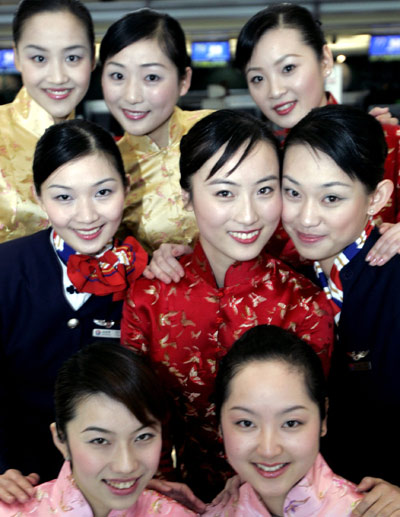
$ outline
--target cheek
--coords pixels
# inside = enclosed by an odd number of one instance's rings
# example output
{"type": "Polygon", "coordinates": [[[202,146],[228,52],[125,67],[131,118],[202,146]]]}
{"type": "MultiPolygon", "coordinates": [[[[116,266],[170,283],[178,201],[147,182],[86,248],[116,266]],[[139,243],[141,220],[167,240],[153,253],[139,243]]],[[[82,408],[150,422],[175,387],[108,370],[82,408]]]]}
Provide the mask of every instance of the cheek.
{"type": "Polygon", "coordinates": [[[178,86],[177,84],[169,82],[152,89],[148,91],[148,97],[151,101],[153,105],[162,108],[164,112],[172,110],[176,103],[179,97],[178,86]]]}
{"type": "Polygon", "coordinates": [[[84,483],[89,477],[97,475],[102,469],[106,463],[102,457],[99,457],[91,451],[89,451],[84,447],[80,445],[74,446],[70,444],[71,456],[73,468],[73,473],[77,475],[84,483]]]}

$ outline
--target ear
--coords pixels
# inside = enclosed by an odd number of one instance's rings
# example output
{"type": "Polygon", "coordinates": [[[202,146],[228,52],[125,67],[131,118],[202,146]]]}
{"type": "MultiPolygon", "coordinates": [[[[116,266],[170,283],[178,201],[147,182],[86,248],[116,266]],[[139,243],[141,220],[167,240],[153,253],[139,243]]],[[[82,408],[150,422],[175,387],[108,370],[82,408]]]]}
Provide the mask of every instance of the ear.
{"type": "Polygon", "coordinates": [[[368,215],[372,216],[377,214],[386,204],[390,197],[393,191],[394,186],[392,181],[388,179],[385,179],[378,184],[374,192],[370,196],[368,211],[368,215]]]}
{"type": "Polygon", "coordinates": [[[180,96],[184,96],[188,91],[190,87],[191,83],[192,75],[192,70],[190,67],[186,67],[184,76],[180,81],[180,96]]]}
{"type": "Polygon", "coordinates": [[[325,401],[325,417],[323,421],[321,423],[321,429],[320,436],[322,437],[326,435],[327,433],[327,417],[329,406],[329,400],[326,396],[325,401]]]}
{"type": "Polygon", "coordinates": [[[97,62],[96,55],[96,43],[95,46],[93,50],[92,66],[91,69],[92,73],[95,70],[97,62]]]}
{"type": "Polygon", "coordinates": [[[37,203],[42,209],[43,211],[47,213],[45,209],[44,204],[41,197],[37,192],[35,187],[33,187],[34,195],[35,199],[37,203]]]}
{"type": "Polygon", "coordinates": [[[190,192],[186,191],[188,190],[181,189],[181,193],[184,206],[184,208],[188,211],[193,211],[193,206],[190,192]]]}
{"type": "Polygon", "coordinates": [[[322,52],[322,57],[321,61],[322,69],[323,76],[326,78],[327,77],[331,74],[334,64],[334,62],[332,52],[330,48],[326,43],[323,47],[322,52]]]}
{"type": "Polygon", "coordinates": [[[54,421],[50,426],[50,430],[52,435],[53,441],[58,450],[60,451],[63,456],[65,460],[70,460],[68,448],[67,444],[65,441],[61,441],[58,435],[56,425],[54,421]]]}
{"type": "Polygon", "coordinates": [[[16,69],[20,72],[21,72],[21,70],[18,53],[17,49],[14,44],[13,46],[14,56],[14,64],[16,69]]]}

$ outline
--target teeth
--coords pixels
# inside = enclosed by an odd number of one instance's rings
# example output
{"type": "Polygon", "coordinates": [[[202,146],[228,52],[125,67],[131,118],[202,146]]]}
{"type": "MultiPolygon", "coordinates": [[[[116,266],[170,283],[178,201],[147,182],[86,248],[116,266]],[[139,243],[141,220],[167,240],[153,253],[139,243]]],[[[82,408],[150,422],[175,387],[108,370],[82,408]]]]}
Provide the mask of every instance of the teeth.
{"type": "Polygon", "coordinates": [[[53,94],[62,95],[64,95],[68,93],[69,91],[68,89],[62,90],[47,89],[47,91],[53,94]]]}
{"type": "Polygon", "coordinates": [[[290,102],[281,106],[278,107],[280,108],[276,108],[277,111],[281,111],[282,109],[282,111],[289,108],[289,107],[293,105],[293,102],[290,102]]]}
{"type": "Polygon", "coordinates": [[[285,466],[285,462],[281,464],[275,465],[270,467],[265,465],[260,464],[256,464],[259,469],[264,471],[267,472],[273,472],[277,471],[285,466]]]}
{"type": "Polygon", "coordinates": [[[136,481],[137,480],[132,480],[134,481],[124,482],[118,482],[106,481],[107,484],[115,488],[120,489],[128,489],[132,487],[136,481]]]}
{"type": "Polygon", "coordinates": [[[75,230],[79,233],[85,235],[91,235],[96,233],[99,229],[99,227],[89,230],[75,230]]]}
{"type": "Polygon", "coordinates": [[[255,237],[259,233],[259,230],[254,231],[249,233],[239,232],[229,232],[232,236],[236,237],[242,240],[249,240],[255,237]]]}

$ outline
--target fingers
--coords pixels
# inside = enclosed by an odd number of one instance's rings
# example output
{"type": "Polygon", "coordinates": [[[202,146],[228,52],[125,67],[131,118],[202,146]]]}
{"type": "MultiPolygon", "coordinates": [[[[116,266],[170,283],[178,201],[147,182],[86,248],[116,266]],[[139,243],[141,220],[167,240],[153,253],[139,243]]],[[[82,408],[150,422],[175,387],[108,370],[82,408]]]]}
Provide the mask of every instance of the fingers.
{"type": "Polygon", "coordinates": [[[184,271],[178,260],[175,257],[188,253],[188,250],[193,251],[189,246],[165,243],[161,245],[159,249],[154,252],[152,259],[147,269],[158,279],[165,283],[169,284],[171,281],[178,282],[184,275],[184,271]]]}
{"type": "Polygon", "coordinates": [[[380,230],[383,234],[371,249],[366,257],[366,261],[372,266],[380,266],[389,261],[392,257],[400,252],[400,223],[393,225],[385,224],[380,230]]]}
{"type": "Polygon", "coordinates": [[[366,489],[369,490],[351,514],[354,516],[373,517],[400,517],[400,489],[394,485],[377,478],[364,478],[357,488],[357,490],[368,488],[366,489]]]}
{"type": "Polygon", "coordinates": [[[391,114],[388,107],[375,107],[368,113],[374,117],[382,124],[398,125],[398,119],[391,114]]]}
{"type": "Polygon", "coordinates": [[[0,475],[0,500],[8,504],[11,504],[16,502],[23,503],[27,502],[34,493],[34,488],[32,487],[39,482],[39,478],[38,474],[32,473],[27,476],[23,476],[18,470],[11,469],[6,471],[3,475],[0,475]]]}
{"type": "Polygon", "coordinates": [[[215,506],[219,504],[226,505],[232,496],[235,498],[239,498],[239,489],[242,483],[240,477],[236,475],[228,479],[222,492],[219,493],[213,500],[209,506],[215,506]]]}

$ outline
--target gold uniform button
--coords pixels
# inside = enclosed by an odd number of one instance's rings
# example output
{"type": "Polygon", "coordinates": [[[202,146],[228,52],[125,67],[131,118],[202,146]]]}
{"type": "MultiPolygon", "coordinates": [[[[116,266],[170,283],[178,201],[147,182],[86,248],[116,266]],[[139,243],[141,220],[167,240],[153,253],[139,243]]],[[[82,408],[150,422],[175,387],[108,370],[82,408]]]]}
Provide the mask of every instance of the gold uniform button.
{"type": "Polygon", "coordinates": [[[75,318],[71,318],[67,323],[67,326],[72,329],[76,328],[79,324],[79,320],[75,318]]]}

